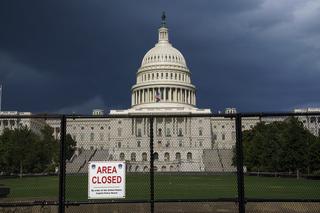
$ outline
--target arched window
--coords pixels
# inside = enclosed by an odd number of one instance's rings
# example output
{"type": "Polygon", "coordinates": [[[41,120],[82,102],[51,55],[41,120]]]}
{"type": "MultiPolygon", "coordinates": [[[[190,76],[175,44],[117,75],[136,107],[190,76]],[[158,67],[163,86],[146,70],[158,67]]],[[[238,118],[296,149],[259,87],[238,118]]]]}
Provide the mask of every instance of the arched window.
{"type": "Polygon", "coordinates": [[[144,152],[142,154],[142,161],[147,161],[147,154],[148,153],[144,152]]]}
{"type": "Polygon", "coordinates": [[[192,160],[192,154],[193,153],[189,152],[187,154],[187,160],[192,160]]]}
{"type": "Polygon", "coordinates": [[[90,133],[90,141],[94,141],[94,133],[90,133]]]}
{"type": "Polygon", "coordinates": [[[179,128],[178,132],[178,136],[183,136],[182,128],[179,128]]]}
{"type": "Polygon", "coordinates": [[[135,172],[137,172],[139,170],[139,166],[136,166],[135,168],[135,172]]]}
{"type": "Polygon", "coordinates": [[[171,164],[170,169],[170,171],[174,171],[174,168],[171,164]]]}
{"type": "Polygon", "coordinates": [[[131,153],[131,161],[136,161],[136,153],[132,152],[134,153],[131,153]]]}
{"type": "Polygon", "coordinates": [[[166,166],[162,166],[161,169],[161,171],[166,171],[166,166]]]}
{"type": "Polygon", "coordinates": [[[120,160],[124,160],[125,158],[125,154],[124,153],[120,153],[120,160]]]}
{"type": "Polygon", "coordinates": [[[162,129],[160,127],[158,130],[158,136],[160,136],[161,138],[162,134],[162,129]]]}
{"type": "Polygon", "coordinates": [[[141,147],[141,142],[139,141],[137,141],[137,147],[141,147]]]}
{"type": "Polygon", "coordinates": [[[181,153],[179,152],[177,152],[175,156],[176,160],[181,160],[181,153]]]}
{"type": "Polygon", "coordinates": [[[144,172],[148,172],[148,166],[144,166],[143,171],[144,172]]]}
{"type": "Polygon", "coordinates": [[[213,140],[217,140],[217,136],[214,132],[213,136],[213,140]]]}
{"type": "Polygon", "coordinates": [[[202,136],[203,134],[203,130],[200,126],[199,131],[199,136],[202,136]]]}
{"type": "Polygon", "coordinates": [[[159,158],[158,153],[156,151],[154,154],[154,159],[156,162],[159,158]]]}
{"type": "Polygon", "coordinates": [[[167,151],[164,155],[164,161],[170,161],[170,155],[167,151]]]}

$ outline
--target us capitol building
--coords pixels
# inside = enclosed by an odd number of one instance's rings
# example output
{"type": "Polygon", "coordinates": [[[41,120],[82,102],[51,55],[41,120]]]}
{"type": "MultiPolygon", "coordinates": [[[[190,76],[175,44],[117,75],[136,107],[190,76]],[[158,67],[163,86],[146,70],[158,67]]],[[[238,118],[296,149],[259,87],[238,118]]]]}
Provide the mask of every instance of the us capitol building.
{"type": "MultiPolygon", "coordinates": [[[[164,172],[171,171],[189,171],[198,172],[202,171],[231,172],[236,170],[232,165],[233,147],[236,141],[235,126],[235,119],[220,117],[212,117],[210,109],[197,109],[196,104],[196,88],[191,82],[191,74],[184,57],[180,51],[173,47],[169,40],[169,33],[163,14],[161,26],[158,30],[158,41],[153,48],[148,51],[143,58],[141,65],[137,72],[136,81],[131,90],[131,108],[124,110],[111,110],[109,114],[115,117],[98,117],[104,114],[102,110],[93,110],[93,115],[98,115],[90,118],[67,119],[67,131],[77,143],[77,150],[66,166],[67,173],[86,173],[88,161],[117,160],[127,161],[127,172],[149,172],[150,147],[149,120],[142,115],[155,115],[153,126],[154,130],[154,146],[155,170],[164,172]],[[187,115],[195,115],[191,117],[187,115]]],[[[0,133],[6,128],[14,129],[24,124],[37,133],[46,123],[54,128],[54,137],[60,138],[60,120],[50,120],[42,121],[38,119],[21,120],[17,119],[0,119],[0,133]]],[[[320,117],[313,117],[305,116],[299,118],[307,129],[316,135],[320,135],[320,117]]],[[[252,129],[257,123],[262,121],[269,123],[277,120],[281,120],[285,118],[264,118],[253,117],[242,119],[242,130],[252,129]]],[[[320,111],[320,108],[306,109],[296,109],[295,112],[320,111]]],[[[22,114],[18,112],[5,112],[1,111],[0,115],[22,114]]],[[[236,113],[235,108],[227,108],[225,113],[236,113]]]]}
{"type": "MultiPolygon", "coordinates": [[[[158,42],[144,56],[136,77],[136,84],[131,87],[131,108],[124,110],[111,110],[110,114],[116,118],[93,118],[88,119],[80,118],[67,120],[67,131],[77,142],[78,149],[75,154],[67,164],[67,173],[86,173],[88,161],[105,160],[126,160],[128,172],[149,172],[150,147],[149,122],[148,118],[144,118],[143,115],[155,115],[154,124],[154,146],[155,170],[164,172],[171,171],[189,171],[198,172],[202,171],[231,172],[236,170],[232,165],[233,149],[236,139],[235,120],[230,118],[208,116],[190,117],[186,115],[198,115],[211,114],[211,109],[197,109],[196,104],[196,88],[191,81],[191,73],[187,66],[186,60],[180,51],[173,47],[169,40],[169,32],[163,14],[161,26],[158,30],[158,42]],[[124,115],[143,116],[134,118],[119,118],[124,115]]],[[[242,118],[242,129],[247,130],[252,128],[259,122],[263,121],[269,123],[277,120],[281,120],[285,118],[253,118],[242,118]]],[[[48,120],[48,124],[54,127],[54,136],[59,137],[60,122],[56,122],[48,120]]],[[[103,115],[103,110],[94,110],[92,115],[103,115]]],[[[227,108],[225,113],[236,113],[235,108],[227,108]]],[[[319,117],[317,125],[320,125],[319,117]]]]}
{"type": "MultiPolygon", "coordinates": [[[[129,115],[135,116],[139,115],[156,115],[154,122],[154,143],[155,171],[205,171],[209,169],[222,171],[235,169],[231,166],[232,154],[232,147],[235,143],[235,121],[224,118],[202,117],[186,117],[191,114],[211,114],[211,109],[197,109],[196,104],[196,87],[192,84],[190,71],[184,57],[180,51],[173,47],[169,40],[169,32],[163,14],[161,26],[158,30],[158,41],[153,48],[146,53],[136,74],[136,84],[131,87],[131,108],[124,110],[111,110],[110,115],[118,116],[129,115]],[[206,164],[205,159],[216,162],[210,162],[210,166],[206,164]],[[173,117],[161,117],[161,115],[168,115],[173,117]]],[[[135,118],[111,118],[71,119],[67,121],[67,132],[76,140],[79,150],[67,165],[67,172],[86,172],[87,168],[86,163],[90,160],[127,160],[127,170],[137,172],[149,171],[149,155],[150,151],[149,122],[148,118],[137,117],[135,118]]],[[[94,110],[93,115],[102,115],[102,111],[94,110]]],[[[234,113],[235,109],[229,109],[228,113],[234,113]]],[[[55,134],[59,135],[57,125],[55,134]]]]}

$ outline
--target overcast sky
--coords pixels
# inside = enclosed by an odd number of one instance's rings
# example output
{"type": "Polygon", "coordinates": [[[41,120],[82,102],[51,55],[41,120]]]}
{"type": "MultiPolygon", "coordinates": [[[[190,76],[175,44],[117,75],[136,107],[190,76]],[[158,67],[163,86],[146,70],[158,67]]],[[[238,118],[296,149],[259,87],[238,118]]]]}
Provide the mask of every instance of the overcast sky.
{"type": "Polygon", "coordinates": [[[157,30],[161,22],[160,18],[162,11],[166,11],[170,40],[173,45],[182,52],[192,73],[192,82],[197,88],[197,104],[199,108],[209,108],[215,111],[222,110],[226,107],[235,107],[240,111],[288,111],[298,107],[320,107],[320,0],[275,0],[185,1],[169,0],[165,1],[135,0],[126,1],[86,0],[51,1],[35,0],[2,0],[0,6],[0,81],[3,85],[3,110],[12,110],[38,112],[82,113],[89,114],[93,108],[112,109],[125,109],[131,106],[131,86],[135,83],[137,71],[144,55],[157,42],[157,30]]]}

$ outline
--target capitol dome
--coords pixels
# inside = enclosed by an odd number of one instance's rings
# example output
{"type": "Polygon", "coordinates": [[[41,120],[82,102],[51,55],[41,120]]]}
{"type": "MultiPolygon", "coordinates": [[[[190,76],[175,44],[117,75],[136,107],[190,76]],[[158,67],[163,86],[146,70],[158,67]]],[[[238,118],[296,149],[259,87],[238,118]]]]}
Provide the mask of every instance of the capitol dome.
{"type": "Polygon", "coordinates": [[[163,64],[167,63],[180,65],[185,66],[186,66],[186,62],[183,55],[182,55],[180,51],[175,48],[167,41],[168,42],[158,43],[151,49],[147,52],[143,58],[141,65],[141,67],[147,66],[155,64],[163,64]]]}
{"type": "Polygon", "coordinates": [[[165,15],[163,15],[161,27],[158,30],[158,41],[153,48],[148,51],[144,56],[140,67],[137,73],[137,79],[136,83],[132,88],[132,108],[137,109],[170,109],[194,109],[196,105],[195,87],[191,82],[191,74],[188,68],[184,57],[180,51],[173,47],[169,40],[169,32],[165,20],[165,15]]]}

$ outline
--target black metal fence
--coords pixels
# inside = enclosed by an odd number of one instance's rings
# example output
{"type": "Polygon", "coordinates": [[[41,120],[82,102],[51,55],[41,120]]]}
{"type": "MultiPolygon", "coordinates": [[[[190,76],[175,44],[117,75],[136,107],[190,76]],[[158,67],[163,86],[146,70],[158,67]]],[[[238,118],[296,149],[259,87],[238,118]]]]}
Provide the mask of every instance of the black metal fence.
{"type": "Polygon", "coordinates": [[[23,212],[27,209],[42,212],[259,212],[320,212],[320,113],[238,113],[233,114],[163,115],[137,115],[87,116],[65,115],[0,115],[0,212],[23,212]],[[122,199],[94,200],[88,198],[88,164],[92,161],[126,161],[126,197],[122,199]]]}

